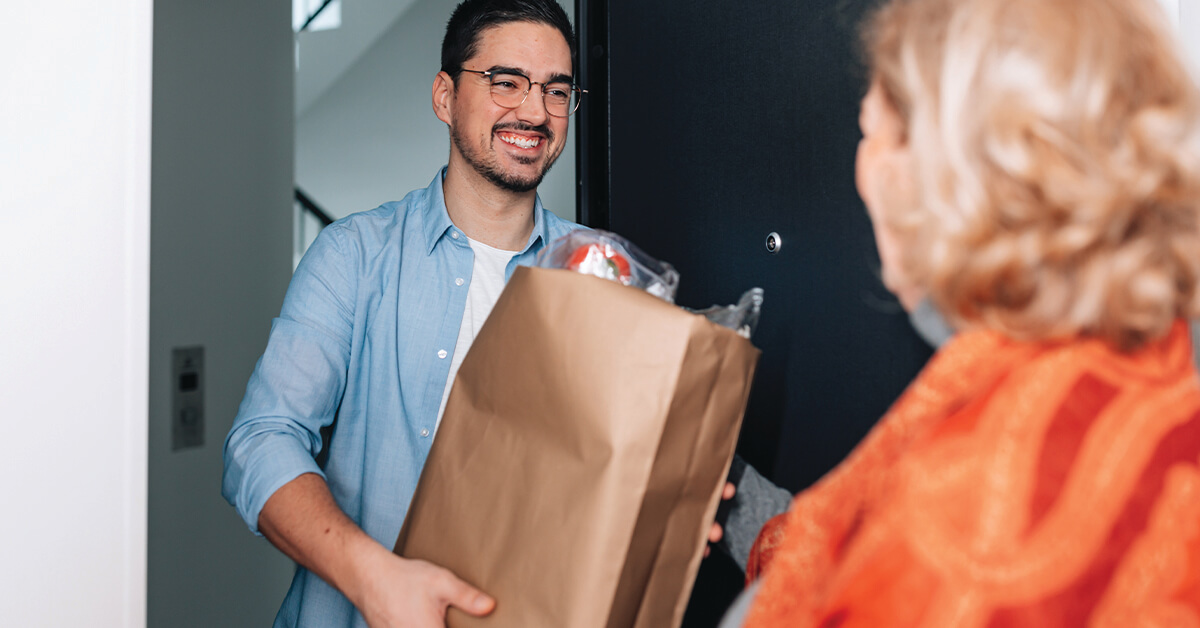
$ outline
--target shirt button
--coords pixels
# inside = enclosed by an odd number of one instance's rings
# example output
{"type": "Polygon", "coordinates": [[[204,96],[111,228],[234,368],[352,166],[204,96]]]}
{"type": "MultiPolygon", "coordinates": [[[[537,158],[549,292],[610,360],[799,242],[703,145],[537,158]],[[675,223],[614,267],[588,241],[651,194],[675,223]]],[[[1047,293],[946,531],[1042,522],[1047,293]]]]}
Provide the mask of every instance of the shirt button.
{"type": "Polygon", "coordinates": [[[442,359],[446,358],[448,354],[446,350],[439,350],[437,354],[440,359],[442,359]]]}
{"type": "Polygon", "coordinates": [[[454,231],[452,231],[450,235],[451,235],[452,238],[456,240],[459,239],[459,235],[458,232],[454,231]]]}
{"type": "Polygon", "coordinates": [[[456,278],[455,281],[456,286],[462,286],[464,283],[464,279],[462,278],[456,278]]]}
{"type": "Polygon", "coordinates": [[[422,429],[420,433],[421,437],[428,437],[429,435],[429,430],[427,429],[422,429]]]}

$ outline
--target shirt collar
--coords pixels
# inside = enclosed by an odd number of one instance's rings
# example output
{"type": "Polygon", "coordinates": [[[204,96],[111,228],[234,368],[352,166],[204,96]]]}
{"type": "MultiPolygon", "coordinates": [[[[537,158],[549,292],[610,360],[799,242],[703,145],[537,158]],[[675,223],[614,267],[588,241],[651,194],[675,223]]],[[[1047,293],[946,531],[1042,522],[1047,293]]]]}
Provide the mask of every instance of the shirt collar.
{"type": "MultiPolygon", "coordinates": [[[[423,208],[427,254],[431,254],[438,241],[452,228],[457,229],[449,217],[444,198],[443,182],[448,166],[443,166],[426,190],[428,201],[423,208]]],[[[535,195],[534,216],[534,227],[527,243],[521,253],[540,249],[547,240],[545,219],[543,220],[543,208],[540,196],[535,195]]]]}
{"type": "Polygon", "coordinates": [[[543,217],[544,212],[540,196],[535,194],[534,217],[535,224],[525,247],[520,253],[539,250],[547,241],[546,226],[543,217]]]}
{"type": "Polygon", "coordinates": [[[445,203],[443,188],[443,182],[447,167],[443,166],[426,189],[428,202],[423,207],[423,222],[425,226],[425,235],[427,243],[427,254],[431,254],[438,241],[454,226],[449,216],[445,203]]]}

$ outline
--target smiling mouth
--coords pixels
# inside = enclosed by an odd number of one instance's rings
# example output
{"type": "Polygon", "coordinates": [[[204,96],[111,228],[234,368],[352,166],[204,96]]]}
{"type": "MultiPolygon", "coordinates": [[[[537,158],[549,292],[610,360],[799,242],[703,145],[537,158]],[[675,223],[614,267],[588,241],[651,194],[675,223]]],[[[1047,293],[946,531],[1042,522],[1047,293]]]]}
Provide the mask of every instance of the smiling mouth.
{"type": "Polygon", "coordinates": [[[497,137],[507,144],[526,149],[530,149],[538,147],[541,143],[543,138],[539,137],[530,137],[509,133],[502,132],[497,134],[497,137]]]}

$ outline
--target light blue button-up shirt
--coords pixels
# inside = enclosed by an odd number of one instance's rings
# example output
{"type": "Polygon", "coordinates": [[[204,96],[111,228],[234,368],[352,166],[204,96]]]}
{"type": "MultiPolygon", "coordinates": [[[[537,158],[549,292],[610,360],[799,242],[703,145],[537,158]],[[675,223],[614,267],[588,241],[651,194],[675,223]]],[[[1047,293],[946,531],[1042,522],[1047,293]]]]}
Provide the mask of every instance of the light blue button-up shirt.
{"type": "MultiPolygon", "coordinates": [[[[323,476],[340,508],[369,535],[390,549],[396,540],[432,442],[439,407],[460,328],[473,266],[473,253],[466,238],[448,217],[442,187],[444,168],[427,188],[411,192],[402,200],[344,218],[325,228],[301,261],[291,281],[280,316],[273,321],[267,348],[256,366],[224,448],[223,494],[256,534],[260,510],[277,489],[306,472],[323,476]],[[320,429],[336,422],[323,469],[315,460],[322,447],[320,429]]],[[[306,569],[299,567],[274,626],[358,627],[367,625],[347,598],[306,569]]],[[[535,226],[526,247],[506,267],[506,281],[517,265],[530,265],[544,245],[578,227],[544,209],[539,198],[534,208],[535,226]]]]}

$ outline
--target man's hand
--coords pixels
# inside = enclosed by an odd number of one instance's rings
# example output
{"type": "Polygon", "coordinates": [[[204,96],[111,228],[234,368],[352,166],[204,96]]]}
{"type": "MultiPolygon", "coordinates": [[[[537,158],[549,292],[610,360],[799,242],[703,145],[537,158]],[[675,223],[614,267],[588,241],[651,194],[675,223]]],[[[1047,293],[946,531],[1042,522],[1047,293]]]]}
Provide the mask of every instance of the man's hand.
{"type": "Polygon", "coordinates": [[[390,554],[380,554],[376,565],[367,571],[369,579],[363,582],[359,598],[353,601],[360,610],[371,628],[444,628],[447,608],[452,606],[473,616],[485,616],[495,608],[495,600],[461,580],[448,570],[423,561],[406,559],[390,554]]]}
{"type": "Polygon", "coordinates": [[[426,562],[399,557],[365,533],[338,508],[323,479],[314,474],[304,474],[281,487],[268,500],[259,517],[259,529],[276,547],[342,592],[361,612],[371,628],[445,628],[446,609],[451,606],[475,616],[488,615],[496,605],[494,600],[462,581],[449,571],[426,562]]]}
{"type": "MultiPolygon", "coordinates": [[[[719,543],[723,536],[723,529],[720,523],[714,521],[710,529],[708,536],[709,545],[704,548],[704,557],[708,557],[711,550],[711,544],[719,543]]],[[[725,486],[722,493],[722,500],[727,501],[733,498],[736,493],[736,488],[734,484],[730,482],[726,482],[725,486]]]]}

